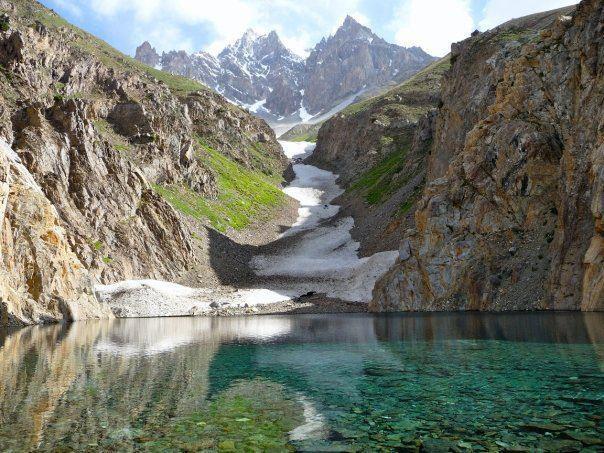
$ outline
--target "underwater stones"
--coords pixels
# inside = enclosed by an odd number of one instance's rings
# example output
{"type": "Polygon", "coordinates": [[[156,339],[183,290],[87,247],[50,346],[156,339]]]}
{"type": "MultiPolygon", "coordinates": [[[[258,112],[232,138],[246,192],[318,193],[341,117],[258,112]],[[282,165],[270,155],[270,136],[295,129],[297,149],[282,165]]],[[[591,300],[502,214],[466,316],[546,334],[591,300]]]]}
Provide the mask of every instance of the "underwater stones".
{"type": "Polygon", "coordinates": [[[541,432],[552,432],[563,431],[566,427],[553,423],[529,423],[522,425],[522,429],[523,428],[530,431],[541,432]]]}
{"type": "Polygon", "coordinates": [[[562,453],[573,452],[577,452],[582,450],[583,446],[581,442],[572,440],[550,439],[545,439],[539,442],[539,448],[549,452],[558,452],[562,453]]]}

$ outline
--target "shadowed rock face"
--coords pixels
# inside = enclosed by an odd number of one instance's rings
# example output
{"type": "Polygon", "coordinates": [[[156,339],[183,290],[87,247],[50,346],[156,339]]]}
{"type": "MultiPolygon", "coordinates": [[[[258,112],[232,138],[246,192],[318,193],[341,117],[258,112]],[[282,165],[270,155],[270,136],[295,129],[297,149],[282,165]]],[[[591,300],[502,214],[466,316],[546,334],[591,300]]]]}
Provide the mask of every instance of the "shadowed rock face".
{"type": "Polygon", "coordinates": [[[435,111],[440,100],[440,85],[443,75],[449,67],[449,58],[445,57],[425,68],[401,84],[379,95],[351,105],[325,122],[319,131],[316,150],[309,160],[314,164],[338,173],[338,182],[348,190],[339,200],[345,213],[355,217],[355,227],[352,232],[355,239],[361,242],[361,251],[365,256],[380,251],[397,249],[402,233],[413,224],[414,205],[424,184],[428,155],[432,141],[435,111]],[[401,210],[402,204],[409,207],[401,210]]]}
{"type": "Polygon", "coordinates": [[[271,129],[265,123],[227,102],[224,98],[184,79],[167,79],[169,86],[150,76],[146,69],[89,35],[63,22],[60,18],[34,1],[20,0],[7,5],[0,3],[0,9],[9,15],[9,30],[0,33],[0,228],[0,313],[3,324],[26,323],[110,316],[91,296],[91,283],[108,283],[123,279],[140,277],[173,280],[195,263],[190,229],[180,215],[151,189],[153,184],[173,184],[186,186],[199,195],[212,198],[216,193],[215,175],[199,161],[198,135],[205,143],[250,169],[255,165],[250,153],[257,143],[262,142],[262,161],[285,167],[285,159],[271,129]]]}
{"type": "Polygon", "coordinates": [[[567,309],[604,310],[604,228],[603,223],[604,177],[603,112],[604,82],[603,25],[604,5],[598,0],[585,0],[576,7],[522,18],[454,45],[452,49],[452,68],[443,81],[441,96],[443,104],[437,114],[433,146],[428,160],[427,183],[415,214],[416,229],[402,238],[400,262],[375,286],[372,310],[451,310],[567,309]]]}
{"type": "Polygon", "coordinates": [[[335,34],[317,44],[305,61],[286,48],[274,31],[266,35],[258,35],[249,29],[235,44],[226,47],[216,58],[204,51],[189,55],[183,51],[164,52],[160,57],[147,41],[136,49],[135,59],[155,67],[159,63],[163,70],[195,79],[213,88],[233,101],[247,106],[260,115],[273,119],[297,114],[302,106],[312,115],[328,111],[346,98],[391,82],[404,80],[435,59],[419,48],[406,48],[388,43],[349,16],[335,34]]]}

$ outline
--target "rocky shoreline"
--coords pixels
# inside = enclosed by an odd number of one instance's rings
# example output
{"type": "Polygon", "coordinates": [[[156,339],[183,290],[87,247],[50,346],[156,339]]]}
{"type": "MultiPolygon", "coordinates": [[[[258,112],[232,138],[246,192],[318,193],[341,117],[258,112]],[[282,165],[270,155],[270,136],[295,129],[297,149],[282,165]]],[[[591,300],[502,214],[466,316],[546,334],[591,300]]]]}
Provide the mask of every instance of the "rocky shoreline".
{"type": "Polygon", "coordinates": [[[226,306],[213,308],[202,316],[232,316],[255,315],[298,314],[325,314],[348,313],[363,313],[368,312],[367,304],[361,303],[349,302],[327,297],[323,295],[312,295],[291,300],[268,304],[259,305],[251,307],[232,307],[226,306]]]}

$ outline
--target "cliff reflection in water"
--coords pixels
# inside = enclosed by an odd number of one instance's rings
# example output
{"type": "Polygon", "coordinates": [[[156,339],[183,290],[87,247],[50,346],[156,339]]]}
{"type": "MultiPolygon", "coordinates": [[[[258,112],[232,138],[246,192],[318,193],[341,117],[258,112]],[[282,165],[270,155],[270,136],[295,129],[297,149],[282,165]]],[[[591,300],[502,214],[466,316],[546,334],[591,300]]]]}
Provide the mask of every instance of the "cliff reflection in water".
{"type": "MultiPolygon", "coordinates": [[[[559,313],[510,314],[465,314],[377,315],[315,315],[220,318],[175,318],[81,322],[68,325],[37,326],[0,334],[0,449],[26,450],[62,446],[103,445],[103,439],[120,439],[121,446],[136,444],[144,433],[160,432],[171,419],[198,412],[209,399],[243,379],[264,379],[278,384],[298,395],[305,395],[318,402],[361,407],[368,392],[364,379],[407,366],[409,359],[401,349],[401,342],[418,354],[430,355],[435,349],[438,361],[447,362],[447,348],[459,340],[502,340],[509,342],[545,344],[547,352],[570,363],[575,350],[564,345],[581,345],[581,354],[602,372],[604,357],[604,316],[599,314],[559,313]]],[[[396,391],[383,387],[382,392],[396,391]]]]}

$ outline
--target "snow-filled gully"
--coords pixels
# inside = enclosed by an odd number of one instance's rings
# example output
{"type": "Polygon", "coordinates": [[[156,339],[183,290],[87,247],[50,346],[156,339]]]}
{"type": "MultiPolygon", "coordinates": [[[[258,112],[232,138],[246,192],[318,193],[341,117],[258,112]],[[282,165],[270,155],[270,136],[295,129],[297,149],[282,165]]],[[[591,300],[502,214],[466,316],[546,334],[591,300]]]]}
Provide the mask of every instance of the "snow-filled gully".
{"type": "Polygon", "coordinates": [[[109,285],[99,285],[94,288],[98,298],[110,304],[116,316],[123,317],[177,316],[201,314],[209,310],[212,302],[235,307],[259,305],[289,300],[312,291],[348,301],[367,303],[370,299],[375,281],[393,265],[398,253],[394,251],[382,252],[363,258],[358,257],[359,243],[353,240],[350,233],[354,223],[352,217],[336,218],[340,207],[330,203],[344,191],[336,184],[337,175],[300,162],[312,153],[315,144],[304,142],[280,142],[288,158],[294,160],[295,179],[284,189],[285,193],[299,202],[298,217],[292,227],[283,233],[282,237],[294,236],[281,247],[275,247],[278,251],[270,255],[258,255],[251,260],[250,266],[263,282],[261,287],[239,289],[229,292],[186,287],[172,283],[149,280],[131,280],[109,285]]]}

